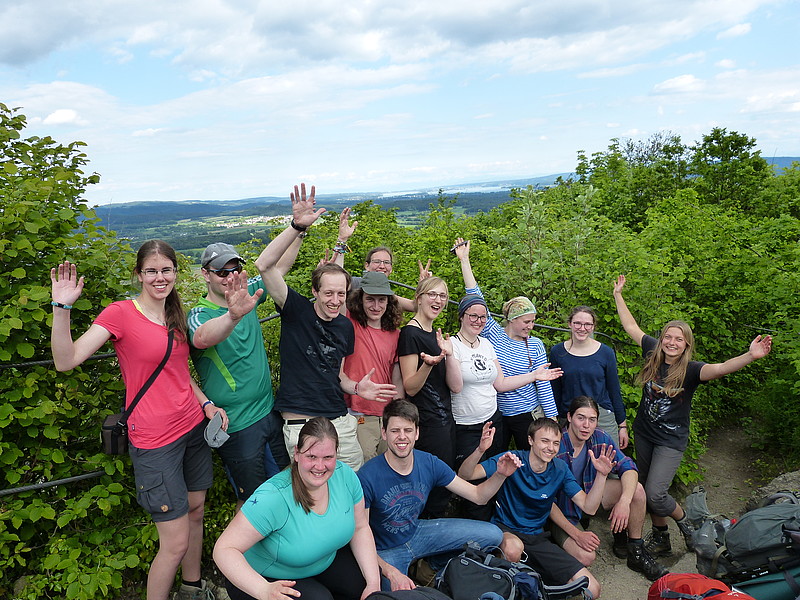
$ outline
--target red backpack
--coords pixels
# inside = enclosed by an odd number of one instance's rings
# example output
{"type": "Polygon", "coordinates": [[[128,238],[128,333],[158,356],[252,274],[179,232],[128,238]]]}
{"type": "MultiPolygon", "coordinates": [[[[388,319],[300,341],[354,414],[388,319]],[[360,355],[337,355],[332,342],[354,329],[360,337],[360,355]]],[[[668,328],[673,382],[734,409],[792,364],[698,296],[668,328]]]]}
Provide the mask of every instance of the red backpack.
{"type": "Polygon", "coordinates": [[[682,600],[703,600],[710,597],[716,600],[756,600],[751,596],[740,592],[732,591],[729,586],[722,582],[697,573],[668,573],[653,583],[649,590],[647,600],[677,599],[682,600]]]}

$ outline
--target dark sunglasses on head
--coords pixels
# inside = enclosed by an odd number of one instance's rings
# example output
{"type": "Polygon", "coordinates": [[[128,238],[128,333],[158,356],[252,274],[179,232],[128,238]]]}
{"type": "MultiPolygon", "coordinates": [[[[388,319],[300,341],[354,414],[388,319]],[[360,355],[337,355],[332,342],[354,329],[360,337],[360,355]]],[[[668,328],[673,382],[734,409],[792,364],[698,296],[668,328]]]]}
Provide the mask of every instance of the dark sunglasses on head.
{"type": "Polygon", "coordinates": [[[232,273],[241,273],[242,269],[242,265],[238,265],[232,268],[212,269],[208,269],[208,271],[213,273],[222,278],[226,277],[232,273]]]}

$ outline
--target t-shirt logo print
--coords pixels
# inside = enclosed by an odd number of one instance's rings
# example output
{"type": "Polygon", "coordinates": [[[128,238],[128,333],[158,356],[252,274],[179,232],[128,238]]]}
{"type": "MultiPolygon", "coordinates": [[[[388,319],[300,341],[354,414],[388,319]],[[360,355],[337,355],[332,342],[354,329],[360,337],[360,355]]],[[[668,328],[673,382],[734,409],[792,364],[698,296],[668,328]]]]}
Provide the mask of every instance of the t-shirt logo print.
{"type": "Polygon", "coordinates": [[[316,349],[311,345],[307,347],[306,352],[308,356],[313,356],[318,359],[320,368],[323,373],[332,370],[338,373],[340,366],[340,362],[337,357],[340,355],[337,351],[337,341],[332,334],[318,321],[314,321],[314,329],[320,336],[319,342],[316,349]]]}

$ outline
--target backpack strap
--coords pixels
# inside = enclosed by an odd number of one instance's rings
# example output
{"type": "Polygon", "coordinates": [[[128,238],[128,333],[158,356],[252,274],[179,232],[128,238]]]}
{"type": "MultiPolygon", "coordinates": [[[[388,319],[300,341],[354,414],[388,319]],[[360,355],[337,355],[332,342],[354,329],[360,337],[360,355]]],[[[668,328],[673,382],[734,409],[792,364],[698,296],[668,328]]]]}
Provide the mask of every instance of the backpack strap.
{"type": "Polygon", "coordinates": [[[723,591],[715,588],[712,588],[701,594],[686,594],[669,590],[661,591],[660,597],[664,599],[693,600],[703,600],[706,598],[718,595],[724,593],[723,591]]]}
{"type": "Polygon", "coordinates": [[[711,573],[717,573],[718,566],[718,562],[721,555],[727,551],[727,547],[725,545],[721,545],[715,552],[711,560],[711,573]]]}
{"type": "Polygon", "coordinates": [[[784,570],[783,575],[786,582],[789,587],[796,596],[795,600],[800,600],[800,585],[790,572],[788,570],[784,570]]]}

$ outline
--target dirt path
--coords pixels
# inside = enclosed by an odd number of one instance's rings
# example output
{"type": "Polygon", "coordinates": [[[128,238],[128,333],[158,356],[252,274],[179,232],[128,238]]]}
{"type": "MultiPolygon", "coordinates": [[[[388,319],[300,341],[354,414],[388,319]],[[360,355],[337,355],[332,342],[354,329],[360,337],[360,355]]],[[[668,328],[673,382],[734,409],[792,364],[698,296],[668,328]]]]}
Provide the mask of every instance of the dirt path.
{"type": "MultiPolygon", "coordinates": [[[[734,428],[722,428],[709,441],[709,449],[699,461],[703,480],[702,484],[706,490],[708,505],[711,512],[735,516],[739,514],[750,496],[763,483],[757,479],[757,473],[752,463],[752,451],[741,443],[743,432],[734,428]]],[[[602,598],[610,600],[644,600],[651,582],[627,568],[624,559],[617,559],[611,552],[612,537],[606,524],[593,520],[591,528],[601,537],[602,543],[596,562],[590,569],[603,586],[602,598]]],[[[687,553],[677,527],[671,521],[670,530],[673,552],[671,556],[660,560],[671,572],[696,572],[694,553],[687,553]]],[[[650,531],[649,518],[644,531],[650,531]]]]}

